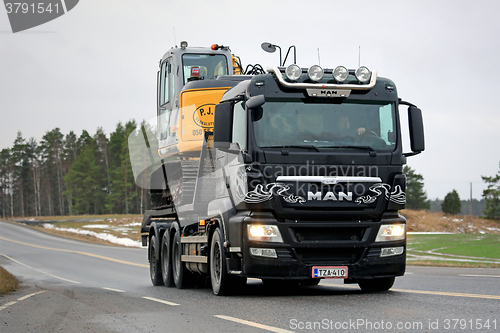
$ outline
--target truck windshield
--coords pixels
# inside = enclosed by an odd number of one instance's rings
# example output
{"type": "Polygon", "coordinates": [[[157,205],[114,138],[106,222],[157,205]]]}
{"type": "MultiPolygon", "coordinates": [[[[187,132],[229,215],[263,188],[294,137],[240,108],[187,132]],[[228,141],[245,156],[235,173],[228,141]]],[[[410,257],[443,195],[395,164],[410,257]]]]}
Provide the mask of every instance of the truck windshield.
{"type": "Polygon", "coordinates": [[[228,71],[227,60],[225,56],[220,54],[216,55],[202,54],[184,54],[182,57],[183,64],[184,84],[193,80],[204,80],[213,78],[220,75],[227,75],[228,71]]]}
{"type": "Polygon", "coordinates": [[[276,148],[285,147],[298,148],[302,146],[329,149],[359,149],[392,151],[395,147],[396,139],[396,126],[395,105],[391,102],[373,103],[367,104],[363,102],[346,102],[341,104],[311,103],[284,101],[265,101],[262,114],[253,117],[255,140],[260,148],[276,148]]]}

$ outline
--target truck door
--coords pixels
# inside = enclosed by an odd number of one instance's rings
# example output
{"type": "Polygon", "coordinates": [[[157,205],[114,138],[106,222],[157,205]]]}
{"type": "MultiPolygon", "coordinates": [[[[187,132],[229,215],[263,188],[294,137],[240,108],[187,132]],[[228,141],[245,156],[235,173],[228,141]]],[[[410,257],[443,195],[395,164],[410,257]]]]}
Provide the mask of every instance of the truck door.
{"type": "Polygon", "coordinates": [[[175,143],[176,139],[171,130],[171,126],[174,125],[172,117],[172,113],[174,97],[174,70],[172,62],[172,58],[168,58],[162,63],[158,80],[158,113],[157,111],[158,119],[158,138],[160,142],[160,147],[168,146],[173,142],[175,143]]]}

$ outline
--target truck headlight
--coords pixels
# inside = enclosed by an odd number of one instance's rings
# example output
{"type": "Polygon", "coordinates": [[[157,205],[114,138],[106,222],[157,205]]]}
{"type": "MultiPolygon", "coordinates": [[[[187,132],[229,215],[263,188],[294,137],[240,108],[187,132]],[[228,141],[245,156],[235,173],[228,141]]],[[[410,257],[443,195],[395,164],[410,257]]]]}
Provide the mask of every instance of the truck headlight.
{"type": "Polygon", "coordinates": [[[278,227],[275,225],[263,225],[251,224],[247,226],[248,230],[248,234],[249,240],[255,241],[268,242],[273,242],[282,243],[283,240],[278,227]]]}
{"type": "Polygon", "coordinates": [[[381,225],[376,238],[374,242],[382,242],[391,241],[404,240],[406,235],[406,228],[405,230],[406,225],[404,224],[390,224],[386,225],[381,225]]]}

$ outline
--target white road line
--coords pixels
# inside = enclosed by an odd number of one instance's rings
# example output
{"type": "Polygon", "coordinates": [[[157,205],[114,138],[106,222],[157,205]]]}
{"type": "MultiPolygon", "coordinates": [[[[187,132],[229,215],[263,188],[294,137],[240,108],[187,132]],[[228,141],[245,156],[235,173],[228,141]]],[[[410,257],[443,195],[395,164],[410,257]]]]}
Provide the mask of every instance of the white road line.
{"type": "Polygon", "coordinates": [[[36,292],[22,297],[17,300],[18,301],[22,301],[33,296],[40,294],[44,292],[45,292],[45,290],[41,290],[43,291],[36,292]]]}
{"type": "Polygon", "coordinates": [[[126,291],[110,288],[106,287],[102,287],[102,289],[116,292],[124,293],[126,291]]]}
{"type": "Polygon", "coordinates": [[[17,303],[17,301],[11,301],[13,302],[9,302],[0,307],[0,311],[12,305],[17,303]]]}
{"type": "Polygon", "coordinates": [[[0,311],[4,309],[21,301],[26,300],[26,299],[31,297],[42,293],[46,291],[44,290],[42,291],[37,292],[21,297],[16,300],[18,301],[12,301],[7,303],[0,307],[0,311]]]}
{"type": "Polygon", "coordinates": [[[492,275],[481,275],[465,274],[460,274],[457,276],[468,277],[485,277],[500,278],[500,276],[492,275]]]}
{"type": "Polygon", "coordinates": [[[176,306],[181,305],[176,303],[175,303],[167,301],[166,301],[151,297],[142,297],[145,299],[153,301],[164,304],[172,306],[176,306]]]}
{"type": "Polygon", "coordinates": [[[6,257],[8,259],[21,265],[39,272],[52,277],[68,282],[78,284],[80,284],[80,282],[75,281],[63,278],[43,271],[35,268],[23,263],[16,260],[6,255],[2,254],[2,256],[6,257]]]}
{"type": "Polygon", "coordinates": [[[293,331],[286,330],[274,327],[261,324],[228,316],[220,315],[214,315],[215,317],[226,320],[231,321],[242,324],[254,327],[273,332],[282,333],[293,333],[293,331]]]}

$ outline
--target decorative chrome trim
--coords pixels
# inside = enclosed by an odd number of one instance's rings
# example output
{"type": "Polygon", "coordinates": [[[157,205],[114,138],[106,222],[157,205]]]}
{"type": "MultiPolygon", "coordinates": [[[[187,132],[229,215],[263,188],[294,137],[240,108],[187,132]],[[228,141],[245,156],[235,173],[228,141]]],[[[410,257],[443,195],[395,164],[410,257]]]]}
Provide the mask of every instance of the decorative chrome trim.
{"type": "Polygon", "coordinates": [[[372,71],[370,82],[367,84],[338,84],[316,83],[296,83],[288,82],[283,78],[283,74],[278,67],[268,67],[268,72],[274,73],[282,85],[288,88],[304,89],[311,88],[337,89],[341,89],[348,90],[348,89],[355,90],[370,90],[375,86],[377,77],[377,71],[372,71]]]}
{"type": "Polygon", "coordinates": [[[341,183],[358,182],[379,183],[383,180],[379,177],[367,177],[345,176],[278,176],[276,180],[277,181],[285,182],[289,181],[294,182],[319,182],[325,184],[334,184],[341,183]]]}

